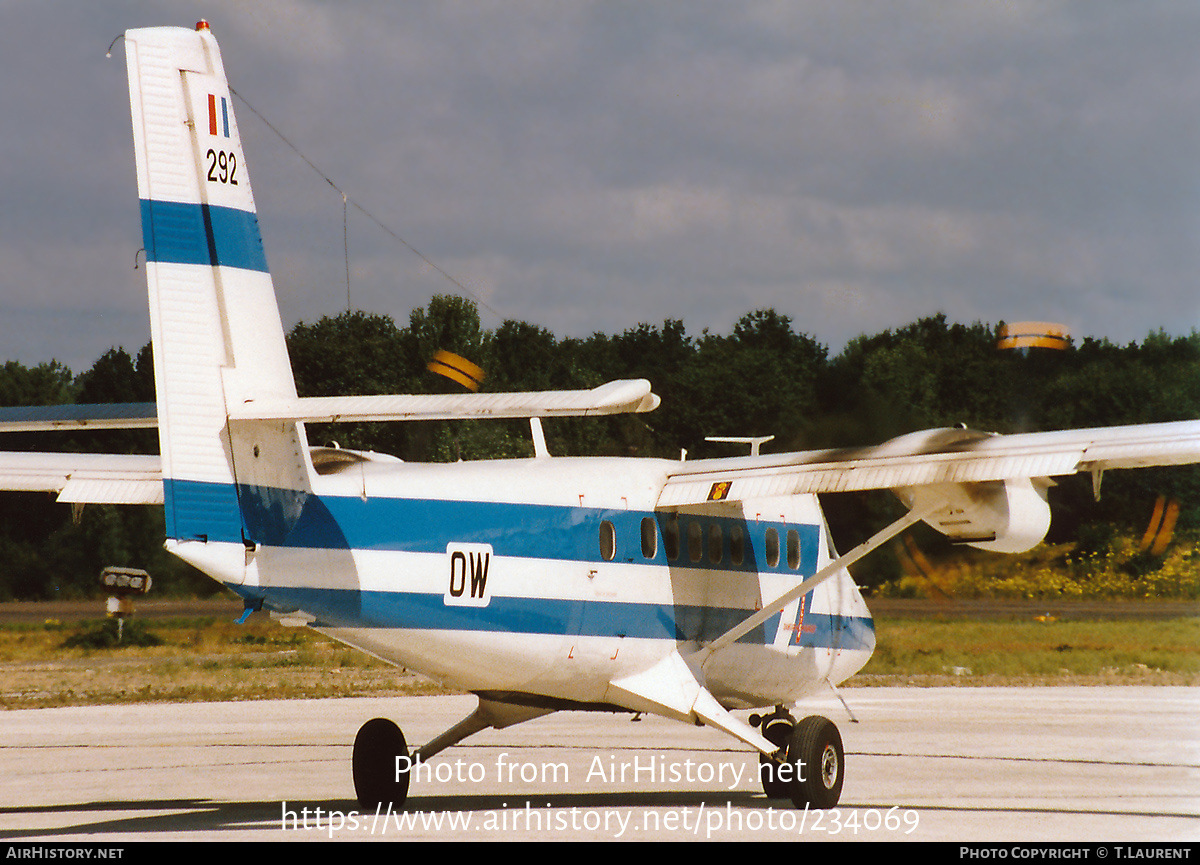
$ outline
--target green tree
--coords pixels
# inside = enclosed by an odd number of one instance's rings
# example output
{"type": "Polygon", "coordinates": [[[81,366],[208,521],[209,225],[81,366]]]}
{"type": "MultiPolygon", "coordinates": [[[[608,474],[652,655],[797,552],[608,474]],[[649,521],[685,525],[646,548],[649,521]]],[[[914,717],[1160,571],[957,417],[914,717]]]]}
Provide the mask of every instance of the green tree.
{"type": "MultiPolygon", "coordinates": [[[[427,308],[415,308],[410,315],[408,336],[415,348],[415,355],[423,366],[429,362],[439,350],[451,352],[478,364],[485,353],[488,335],[484,333],[475,302],[460,297],[438,295],[431,298],[427,308]]],[[[426,387],[432,392],[448,392],[451,382],[430,372],[426,387]]]]}
{"type": "Polygon", "coordinates": [[[20,406],[53,405],[70,402],[72,377],[70,370],[56,361],[40,364],[32,369],[14,361],[7,361],[0,370],[0,406],[20,406]]]}

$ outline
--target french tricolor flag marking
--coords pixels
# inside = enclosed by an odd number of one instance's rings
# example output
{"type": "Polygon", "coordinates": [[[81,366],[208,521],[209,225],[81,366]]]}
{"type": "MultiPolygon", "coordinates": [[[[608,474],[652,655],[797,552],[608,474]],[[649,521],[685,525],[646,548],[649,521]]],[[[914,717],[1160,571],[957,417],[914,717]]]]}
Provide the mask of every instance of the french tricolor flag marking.
{"type": "Polygon", "coordinates": [[[214,136],[219,135],[230,138],[229,125],[228,105],[226,97],[220,97],[220,111],[218,115],[217,105],[217,97],[212,94],[208,94],[209,133],[214,136]],[[218,122],[218,116],[220,120],[220,126],[218,122]]]}

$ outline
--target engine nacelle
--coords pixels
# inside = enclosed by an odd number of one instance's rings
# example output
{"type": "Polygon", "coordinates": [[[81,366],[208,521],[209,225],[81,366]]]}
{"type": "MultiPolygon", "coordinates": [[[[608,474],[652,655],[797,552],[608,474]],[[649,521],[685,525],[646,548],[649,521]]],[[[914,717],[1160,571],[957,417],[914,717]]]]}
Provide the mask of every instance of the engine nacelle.
{"type": "Polygon", "coordinates": [[[924,521],[954,541],[985,550],[1006,553],[1017,553],[1029,550],[1042,540],[1049,529],[1051,514],[1046,492],[1050,482],[1042,479],[1022,478],[990,482],[929,485],[895,490],[896,494],[911,508],[944,505],[924,521]]]}

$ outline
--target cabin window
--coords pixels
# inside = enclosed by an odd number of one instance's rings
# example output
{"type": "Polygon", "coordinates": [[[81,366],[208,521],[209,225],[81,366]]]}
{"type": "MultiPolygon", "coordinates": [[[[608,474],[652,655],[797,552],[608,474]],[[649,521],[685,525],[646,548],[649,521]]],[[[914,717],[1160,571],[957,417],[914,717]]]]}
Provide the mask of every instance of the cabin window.
{"type": "Polygon", "coordinates": [[[680,528],[678,518],[671,518],[663,522],[663,533],[664,547],[666,556],[669,561],[674,561],[678,559],[680,552],[680,528]]]}
{"type": "Polygon", "coordinates": [[[787,531],[787,559],[788,567],[796,571],[800,566],[800,547],[799,534],[797,530],[793,529],[787,531]]]}
{"type": "Polygon", "coordinates": [[[780,553],[779,537],[776,529],[772,528],[767,528],[765,535],[765,550],[766,564],[770,567],[777,567],[779,563],[780,553]]]}
{"type": "Polygon", "coordinates": [[[719,564],[723,559],[724,545],[723,536],[723,532],[719,524],[714,523],[709,527],[708,546],[708,553],[709,561],[714,564],[719,564]]]}
{"type": "Polygon", "coordinates": [[[615,547],[616,543],[615,530],[613,523],[607,520],[603,520],[600,525],[599,539],[600,551],[602,558],[606,561],[612,561],[615,556],[615,547]]]}
{"type": "Polygon", "coordinates": [[[689,559],[693,562],[698,562],[702,559],[703,553],[703,539],[701,527],[699,523],[693,521],[688,523],[687,530],[687,539],[689,559]]]}
{"type": "Polygon", "coordinates": [[[744,539],[744,534],[741,526],[736,525],[731,527],[730,536],[730,545],[731,561],[733,565],[738,566],[742,565],[744,561],[745,550],[744,539]]]}
{"type": "Polygon", "coordinates": [[[655,558],[657,551],[657,530],[656,521],[651,517],[646,517],[641,520],[641,545],[643,558],[650,559],[655,558]]]}

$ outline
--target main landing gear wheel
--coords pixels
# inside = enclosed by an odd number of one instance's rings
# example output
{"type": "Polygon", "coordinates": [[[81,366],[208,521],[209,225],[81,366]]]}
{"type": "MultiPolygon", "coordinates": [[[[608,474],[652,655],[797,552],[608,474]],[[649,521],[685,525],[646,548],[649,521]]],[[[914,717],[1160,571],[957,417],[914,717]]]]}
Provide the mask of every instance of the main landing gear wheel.
{"type": "Polygon", "coordinates": [[[838,804],[844,780],[844,749],[838,728],[829,720],[820,716],[808,716],[795,725],[787,745],[786,759],[799,774],[789,783],[789,794],[796,808],[809,807],[819,809],[833,808],[838,804]]]}
{"type": "MultiPolygon", "coordinates": [[[[760,754],[760,779],[764,792],[769,799],[791,799],[790,785],[785,773],[778,772],[779,763],[766,755],[760,754]],[[777,776],[784,774],[784,778],[777,776]]],[[[791,716],[785,712],[778,712],[761,720],[762,735],[781,749],[786,747],[793,731],[794,722],[791,716]]]]}
{"type": "Polygon", "coordinates": [[[405,739],[399,727],[389,719],[377,718],[369,721],[360,728],[353,745],[352,764],[353,778],[357,799],[364,808],[374,810],[381,806],[398,810],[403,808],[408,794],[410,780],[409,765],[397,765],[397,757],[409,758],[405,739]]]}

